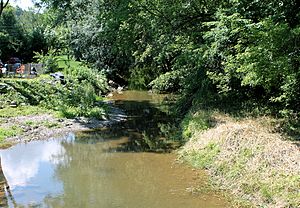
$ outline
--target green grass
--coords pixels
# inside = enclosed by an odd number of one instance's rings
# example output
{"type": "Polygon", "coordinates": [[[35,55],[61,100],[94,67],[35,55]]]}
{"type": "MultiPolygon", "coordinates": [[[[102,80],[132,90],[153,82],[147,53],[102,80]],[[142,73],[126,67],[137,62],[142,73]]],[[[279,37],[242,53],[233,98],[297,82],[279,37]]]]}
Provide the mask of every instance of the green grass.
{"type": "Polygon", "coordinates": [[[38,106],[20,106],[16,108],[8,107],[1,109],[0,110],[0,117],[4,117],[8,118],[20,116],[36,115],[40,114],[49,113],[53,113],[53,111],[49,110],[46,109],[38,106]]]}
{"type": "Polygon", "coordinates": [[[218,145],[214,143],[209,143],[205,148],[197,151],[193,151],[186,155],[184,155],[185,160],[189,162],[193,167],[199,168],[201,169],[208,168],[213,164],[214,160],[214,159],[218,154],[220,151],[220,149],[218,145]]]}
{"type": "Polygon", "coordinates": [[[182,137],[187,140],[188,139],[191,137],[194,132],[197,132],[209,129],[212,125],[212,120],[211,118],[212,112],[208,111],[199,111],[195,113],[188,113],[185,117],[181,123],[182,133],[182,137]]]}
{"type": "Polygon", "coordinates": [[[49,74],[41,74],[37,76],[32,78],[22,78],[16,77],[12,78],[10,77],[0,78],[0,81],[5,83],[14,82],[27,82],[31,83],[32,82],[37,82],[35,81],[40,80],[49,79],[49,74]]]}
{"type": "Polygon", "coordinates": [[[0,141],[1,143],[4,142],[4,141],[6,138],[16,136],[22,132],[22,129],[16,126],[11,126],[13,127],[5,128],[0,127],[0,141]]]}
{"type": "Polygon", "coordinates": [[[26,121],[25,124],[29,126],[34,126],[36,123],[33,121],[26,121]]]}
{"type": "MultiPolygon", "coordinates": [[[[300,176],[296,170],[296,163],[294,168],[284,169],[284,164],[274,162],[272,158],[280,158],[278,145],[274,145],[274,152],[270,151],[267,143],[261,142],[255,142],[265,137],[271,141],[282,145],[277,134],[270,135],[269,129],[272,124],[269,119],[250,118],[246,121],[238,120],[234,117],[227,118],[225,114],[221,114],[217,111],[207,110],[200,110],[198,111],[191,111],[185,118],[182,123],[183,136],[185,140],[190,139],[189,143],[183,149],[180,154],[183,159],[194,167],[202,169],[208,169],[213,179],[213,185],[217,188],[233,191],[234,195],[234,203],[244,203],[255,206],[266,207],[271,207],[282,203],[282,207],[300,207],[300,194],[299,190],[300,184],[300,176]],[[251,125],[251,131],[245,125],[251,125]],[[223,125],[217,125],[213,128],[216,122],[223,125]],[[239,128],[235,129],[234,121],[239,128]]],[[[295,161],[295,152],[290,152],[291,161],[295,161]]],[[[286,148],[283,144],[282,148],[286,148]]]]}
{"type": "Polygon", "coordinates": [[[105,112],[105,107],[98,104],[102,100],[101,93],[107,90],[106,79],[104,75],[93,70],[83,65],[83,63],[70,59],[66,56],[59,56],[55,59],[60,70],[67,76],[67,81],[64,86],[58,82],[53,82],[53,79],[48,75],[41,75],[37,78],[33,79],[3,79],[2,82],[11,88],[0,94],[0,108],[4,108],[0,112],[0,117],[13,117],[21,115],[35,115],[41,113],[48,113],[49,111],[44,109],[51,109],[51,112],[56,112],[62,117],[72,118],[80,116],[100,118],[105,112]],[[15,108],[10,108],[12,104],[21,107],[15,108]],[[42,106],[45,108],[37,107],[37,106],[42,106]]]}
{"type": "Polygon", "coordinates": [[[45,121],[37,122],[33,121],[29,120],[31,121],[26,121],[24,124],[33,128],[35,128],[40,126],[44,126],[50,129],[52,128],[56,128],[61,127],[61,124],[58,122],[45,121]]]}
{"type": "Polygon", "coordinates": [[[58,117],[63,118],[69,118],[69,119],[82,116],[86,117],[93,118],[101,119],[102,117],[105,113],[107,109],[107,107],[103,106],[98,106],[90,107],[86,109],[82,109],[79,107],[68,106],[64,106],[59,110],[61,111],[57,112],[58,117]]]}
{"type": "Polygon", "coordinates": [[[68,59],[67,55],[62,55],[64,56],[58,56],[58,67],[62,69],[73,67],[72,68],[80,67],[78,66],[82,65],[82,63],[78,61],[76,61],[72,59],[68,59]]]}
{"type": "Polygon", "coordinates": [[[61,127],[61,124],[57,122],[53,122],[45,121],[41,124],[44,126],[51,129],[52,128],[56,128],[61,127]]]}

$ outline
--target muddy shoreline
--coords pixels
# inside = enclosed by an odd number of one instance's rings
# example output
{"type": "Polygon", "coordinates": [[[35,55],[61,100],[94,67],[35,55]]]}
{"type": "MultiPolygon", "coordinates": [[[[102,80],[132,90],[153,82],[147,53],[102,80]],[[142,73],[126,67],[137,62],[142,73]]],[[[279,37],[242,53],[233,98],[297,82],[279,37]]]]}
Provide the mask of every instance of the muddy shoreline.
{"type": "Polygon", "coordinates": [[[110,106],[109,113],[105,114],[101,119],[80,117],[77,117],[73,119],[62,118],[58,118],[51,114],[47,113],[36,115],[20,116],[8,118],[0,118],[0,127],[8,128],[13,127],[18,128],[20,132],[16,135],[11,137],[6,138],[3,144],[3,148],[11,146],[17,143],[54,138],[62,136],[72,132],[90,130],[99,129],[105,127],[107,127],[126,120],[126,116],[123,110],[112,106],[110,106]]]}

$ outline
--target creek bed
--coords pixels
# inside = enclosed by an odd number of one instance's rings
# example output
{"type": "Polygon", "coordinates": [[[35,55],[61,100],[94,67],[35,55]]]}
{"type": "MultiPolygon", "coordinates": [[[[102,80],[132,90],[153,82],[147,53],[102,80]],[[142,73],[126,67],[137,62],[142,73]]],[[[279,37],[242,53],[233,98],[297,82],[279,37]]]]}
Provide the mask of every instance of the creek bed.
{"type": "Polygon", "coordinates": [[[172,151],[174,143],[168,143],[161,131],[163,126],[173,122],[160,103],[164,99],[164,95],[157,95],[146,92],[132,91],[127,91],[120,94],[115,94],[112,99],[117,107],[122,108],[127,114],[127,120],[110,127],[89,131],[71,133],[60,138],[18,144],[8,149],[0,151],[3,173],[10,188],[3,187],[5,194],[0,195],[1,206],[16,207],[67,207],[140,208],[170,208],[229,207],[228,203],[220,196],[210,193],[198,193],[194,191],[199,185],[207,183],[207,177],[203,172],[193,170],[189,167],[176,162],[176,155],[172,151]]]}

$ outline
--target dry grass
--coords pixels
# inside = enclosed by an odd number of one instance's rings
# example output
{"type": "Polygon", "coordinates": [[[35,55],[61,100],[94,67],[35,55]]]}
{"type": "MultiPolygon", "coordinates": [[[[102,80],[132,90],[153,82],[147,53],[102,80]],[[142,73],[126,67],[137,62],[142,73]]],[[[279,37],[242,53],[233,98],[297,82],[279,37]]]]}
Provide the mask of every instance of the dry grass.
{"type": "Polygon", "coordinates": [[[257,119],[250,118],[237,121],[225,115],[218,113],[214,113],[211,118],[216,122],[214,127],[204,131],[197,131],[193,132],[192,137],[181,151],[182,157],[194,164],[202,164],[201,168],[207,168],[217,183],[220,188],[230,190],[233,194],[246,201],[250,201],[254,206],[265,207],[300,207],[300,151],[298,146],[274,131],[276,127],[274,120],[264,117],[257,119]],[[204,156],[211,155],[209,161],[203,161],[204,156]],[[211,149],[212,144],[216,147],[218,151],[211,149]]]}

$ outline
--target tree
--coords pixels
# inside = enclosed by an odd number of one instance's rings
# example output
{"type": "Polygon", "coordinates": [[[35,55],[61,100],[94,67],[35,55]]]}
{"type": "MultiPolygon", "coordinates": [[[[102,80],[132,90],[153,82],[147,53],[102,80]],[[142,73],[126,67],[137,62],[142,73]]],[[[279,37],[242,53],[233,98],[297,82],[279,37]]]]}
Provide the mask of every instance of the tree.
{"type": "Polygon", "coordinates": [[[57,28],[68,28],[67,33],[60,35],[76,58],[87,62],[100,70],[105,70],[109,72],[115,77],[120,76],[134,87],[148,87],[150,81],[152,87],[159,90],[180,92],[185,95],[189,103],[200,94],[207,96],[214,95],[213,100],[217,97],[223,99],[238,97],[242,101],[253,101],[257,100],[269,106],[276,106],[277,110],[290,109],[300,109],[299,93],[300,89],[299,56],[300,1],[294,0],[263,0],[259,1],[253,0],[125,0],[100,0],[96,1],[66,0],[43,0],[51,10],[57,13],[56,18],[60,24],[57,28]]]}
{"type": "Polygon", "coordinates": [[[32,61],[35,52],[41,52],[46,53],[48,50],[48,43],[46,34],[47,30],[47,25],[48,23],[45,17],[46,14],[37,13],[33,11],[25,11],[18,7],[13,7],[8,5],[3,12],[0,18],[0,53],[2,61],[7,61],[11,57],[18,57],[24,62],[28,62],[32,61]]]}
{"type": "Polygon", "coordinates": [[[0,17],[2,15],[4,8],[8,5],[9,1],[10,0],[6,0],[6,2],[2,0],[1,0],[0,5],[0,17]]]}
{"type": "Polygon", "coordinates": [[[25,38],[23,29],[20,26],[16,18],[15,14],[15,10],[13,7],[9,6],[4,11],[1,17],[0,18],[0,33],[2,33],[1,37],[0,46],[1,57],[3,61],[7,61],[11,56],[20,56],[22,51],[22,48],[24,45],[25,38]]]}

